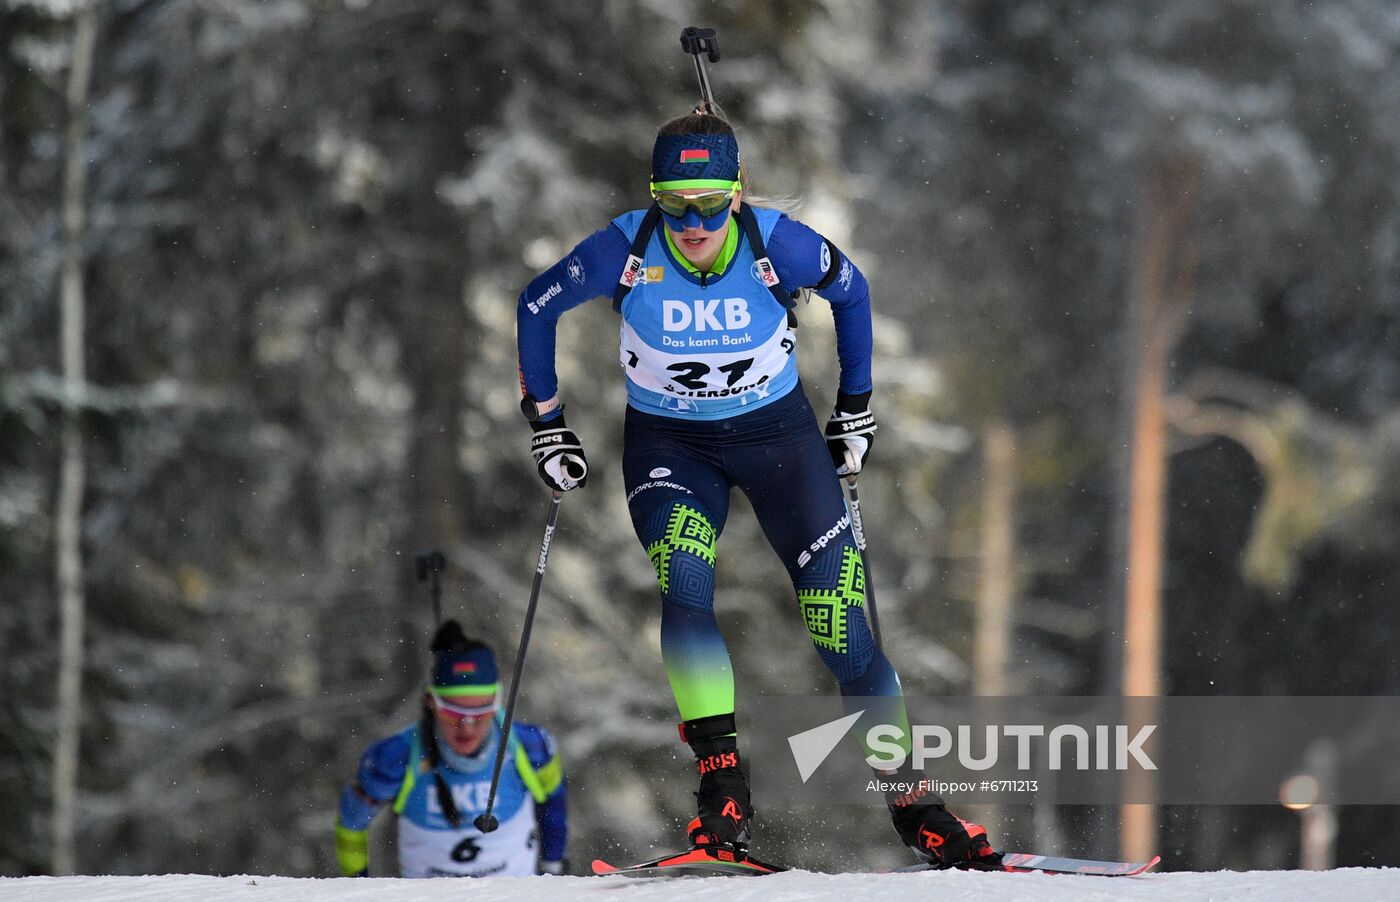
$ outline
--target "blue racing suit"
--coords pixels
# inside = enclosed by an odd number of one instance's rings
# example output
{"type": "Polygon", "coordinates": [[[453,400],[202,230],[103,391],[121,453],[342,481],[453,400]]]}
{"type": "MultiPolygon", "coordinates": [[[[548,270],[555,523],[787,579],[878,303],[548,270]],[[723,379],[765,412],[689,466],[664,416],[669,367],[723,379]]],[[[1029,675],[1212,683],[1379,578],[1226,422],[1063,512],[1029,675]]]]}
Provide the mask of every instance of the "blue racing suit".
{"type": "MultiPolygon", "coordinates": [[[[864,616],[864,575],[836,471],[797,375],[794,338],[786,311],[766,285],[755,252],[732,216],[724,250],[710,274],[696,273],[672,245],[663,222],[648,240],[636,281],[621,303],[620,358],[628,389],[623,465],[629,511],[637,535],[656,569],[662,600],[662,650],[668,676],[683,722],[733,712],[731,663],[714,615],[715,548],[728,512],[729,490],[736,486],[749,497],[767,539],[787,570],[812,641],[848,700],[902,695],[895,671],[875,644],[864,616]]],[[[555,332],[560,315],[594,297],[612,297],[645,211],[631,211],[589,237],[525,288],[516,315],[523,391],[539,401],[556,395],[555,332]]],[[[822,235],[776,211],[756,207],[757,223],[783,291],[819,285],[835,319],[841,390],[852,395],[871,391],[871,316],[868,284],[859,270],[822,235]]]]}
{"type": "Polygon", "coordinates": [[[368,869],[368,828],[374,816],[387,805],[398,815],[398,847],[401,877],[535,875],[540,862],[562,862],[567,838],[565,782],[554,738],[543,728],[523,722],[513,723],[493,812],[500,822],[497,830],[485,835],[474,827],[473,820],[485,810],[500,730],[500,721],[475,755],[457,756],[434,736],[442,760],[437,768],[461,817],[454,827],[444,812],[419,724],[371,744],[361,757],[355,779],[342,792],[336,830],[336,851],[343,875],[363,875],[368,869]]]}

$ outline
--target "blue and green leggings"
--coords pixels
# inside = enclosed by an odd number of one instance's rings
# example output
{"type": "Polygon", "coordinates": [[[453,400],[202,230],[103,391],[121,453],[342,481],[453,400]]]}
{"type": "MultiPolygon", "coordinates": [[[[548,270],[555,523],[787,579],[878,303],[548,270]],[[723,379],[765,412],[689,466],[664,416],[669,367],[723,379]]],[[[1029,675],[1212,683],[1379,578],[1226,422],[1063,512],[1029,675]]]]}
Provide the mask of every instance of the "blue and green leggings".
{"type": "MultiPolygon", "coordinates": [[[[754,411],[720,421],[691,421],[626,410],[623,462],[628,504],[634,528],[655,568],[662,598],[661,643],[665,667],[683,722],[734,711],[734,680],[730,659],[714,613],[716,547],[728,513],[730,488],[737,487],[748,497],[767,540],[788,571],[808,633],[820,657],[835,676],[847,704],[868,697],[903,699],[897,675],[869,631],[863,607],[865,598],[863,565],[855,546],[840,484],[814,414],[799,385],[785,396],[754,411]]],[[[894,716],[904,719],[902,699],[894,716]]]]}

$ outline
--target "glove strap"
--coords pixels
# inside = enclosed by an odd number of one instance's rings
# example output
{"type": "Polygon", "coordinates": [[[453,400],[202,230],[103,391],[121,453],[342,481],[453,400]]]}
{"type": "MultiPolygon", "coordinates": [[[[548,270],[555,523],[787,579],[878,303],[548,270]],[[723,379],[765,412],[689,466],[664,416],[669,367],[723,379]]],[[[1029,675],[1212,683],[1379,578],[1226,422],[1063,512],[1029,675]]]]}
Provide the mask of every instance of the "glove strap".
{"type": "Polygon", "coordinates": [[[827,424],[826,431],[826,437],[830,439],[838,439],[855,436],[866,435],[874,432],[876,428],[874,413],[868,410],[856,413],[842,412],[838,410],[827,424]]]}

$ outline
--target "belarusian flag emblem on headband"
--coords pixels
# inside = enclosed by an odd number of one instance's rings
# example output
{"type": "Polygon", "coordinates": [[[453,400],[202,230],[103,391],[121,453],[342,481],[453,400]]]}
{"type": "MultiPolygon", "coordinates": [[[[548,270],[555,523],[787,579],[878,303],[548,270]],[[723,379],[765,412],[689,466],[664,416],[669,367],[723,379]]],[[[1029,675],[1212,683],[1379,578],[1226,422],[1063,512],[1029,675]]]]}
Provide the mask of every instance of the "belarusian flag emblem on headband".
{"type": "Polygon", "coordinates": [[[708,163],[710,157],[708,149],[683,149],[680,154],[680,163],[690,163],[695,162],[708,163]]]}
{"type": "Polygon", "coordinates": [[[473,673],[477,670],[476,662],[457,662],[452,665],[452,673],[456,675],[464,673],[473,673]]]}

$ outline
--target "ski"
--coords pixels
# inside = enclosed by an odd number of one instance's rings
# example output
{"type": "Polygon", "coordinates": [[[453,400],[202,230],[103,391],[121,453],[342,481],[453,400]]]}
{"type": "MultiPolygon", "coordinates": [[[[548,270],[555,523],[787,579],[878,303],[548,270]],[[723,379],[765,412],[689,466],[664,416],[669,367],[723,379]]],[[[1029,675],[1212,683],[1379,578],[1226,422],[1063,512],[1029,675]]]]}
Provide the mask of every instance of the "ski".
{"type": "Polygon", "coordinates": [[[1159,855],[1155,855],[1149,860],[1142,862],[1106,861],[1039,855],[1028,853],[1009,852],[1004,854],[999,868],[1003,870],[1107,876],[1132,876],[1144,873],[1159,863],[1161,859],[1159,855]]]}
{"type": "Polygon", "coordinates": [[[595,859],[592,863],[593,874],[601,876],[616,875],[638,877],[644,877],[724,874],[728,875],[757,876],[782,872],[788,868],[762,862],[741,851],[696,847],[686,851],[662,856],[653,860],[622,867],[614,866],[601,859],[595,859]]]}
{"type": "MultiPolygon", "coordinates": [[[[1160,856],[1154,856],[1146,862],[1129,862],[1082,859],[1014,852],[1005,852],[999,865],[981,866],[972,863],[954,866],[972,870],[982,870],[994,872],[1071,874],[1114,877],[1139,875],[1151,869],[1161,861],[1160,856]]],[[[919,864],[897,869],[898,872],[911,872],[946,869],[942,866],[919,864]]]]}
{"type": "MultiPolygon", "coordinates": [[[[668,854],[646,862],[619,867],[597,858],[592,863],[593,873],[601,877],[614,874],[635,877],[681,876],[688,875],[729,875],[758,876],[782,872],[789,868],[760,861],[743,852],[697,847],[683,852],[668,854]]],[[[1147,872],[1160,862],[1160,856],[1154,856],[1148,861],[1130,862],[1083,859],[1015,852],[1007,852],[996,866],[959,865],[970,870],[983,870],[993,872],[1071,874],[1112,877],[1133,876],[1147,872]]],[[[918,864],[895,869],[894,872],[919,872],[947,869],[936,865],[918,864]]]]}

